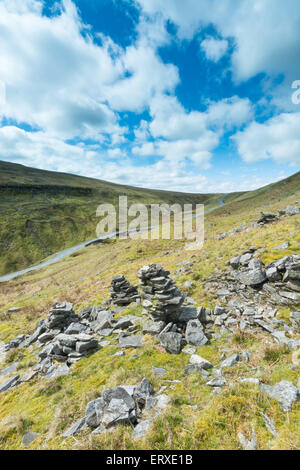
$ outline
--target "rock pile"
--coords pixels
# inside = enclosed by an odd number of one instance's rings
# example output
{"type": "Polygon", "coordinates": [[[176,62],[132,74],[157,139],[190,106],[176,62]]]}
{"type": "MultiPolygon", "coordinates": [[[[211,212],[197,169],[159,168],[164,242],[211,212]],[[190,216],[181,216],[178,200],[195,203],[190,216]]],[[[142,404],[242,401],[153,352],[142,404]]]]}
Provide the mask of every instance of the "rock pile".
{"type": "Polygon", "coordinates": [[[38,363],[31,369],[26,372],[21,381],[25,382],[33,378],[39,373],[44,374],[47,379],[67,374],[69,369],[69,366],[100,347],[97,340],[92,334],[89,321],[83,319],[74,313],[72,304],[67,302],[61,302],[53,305],[47,318],[38,322],[34,332],[29,336],[22,335],[6,344],[6,350],[19,347],[27,347],[34,343],[41,349],[38,355],[38,363]],[[64,363],[64,365],[58,365],[54,362],[64,363]]]}
{"type": "Polygon", "coordinates": [[[290,320],[292,327],[282,320],[275,318],[278,312],[274,305],[296,305],[300,303],[300,289],[299,285],[300,277],[300,256],[294,255],[280,259],[265,266],[255,255],[256,249],[251,249],[229,261],[231,269],[220,275],[212,275],[206,284],[206,288],[215,290],[216,294],[222,300],[227,302],[226,308],[220,309],[216,307],[210,318],[216,326],[221,326],[221,332],[234,331],[237,327],[242,330],[252,329],[261,329],[270,333],[276,342],[287,345],[290,349],[295,349],[300,346],[300,338],[293,339],[289,337],[299,330],[299,318],[296,312],[291,314],[290,320]]]}
{"type": "Polygon", "coordinates": [[[160,265],[154,264],[140,268],[138,275],[140,282],[141,297],[143,302],[144,313],[148,314],[154,321],[175,322],[179,320],[180,312],[180,308],[184,301],[184,296],[174,284],[173,280],[169,278],[170,271],[165,271],[160,265]]]}
{"type": "Polygon", "coordinates": [[[129,281],[122,275],[112,277],[110,293],[110,303],[120,306],[126,306],[135,301],[139,298],[138,292],[136,287],[131,285],[129,281]]]}
{"type": "Polygon", "coordinates": [[[281,305],[288,305],[292,303],[296,304],[300,303],[300,255],[287,256],[270,263],[265,266],[259,259],[253,257],[252,253],[248,262],[246,270],[241,262],[245,256],[237,257],[230,261],[231,266],[237,273],[235,276],[236,281],[241,284],[235,288],[245,289],[245,286],[257,288],[261,295],[266,300],[274,304],[281,305]]]}
{"type": "Polygon", "coordinates": [[[59,329],[61,332],[73,322],[78,320],[78,316],[74,313],[72,304],[67,302],[60,302],[62,303],[57,303],[50,309],[50,313],[47,318],[45,324],[46,329],[59,329]]]}
{"type": "Polygon", "coordinates": [[[205,314],[205,309],[184,306],[185,297],[175,285],[174,281],[169,276],[169,271],[165,271],[160,265],[145,266],[139,271],[140,287],[143,309],[143,313],[150,317],[153,321],[147,323],[144,327],[144,333],[157,334],[161,344],[170,354],[179,354],[182,347],[188,344],[198,346],[206,344],[209,341],[205,334],[203,325],[206,321],[205,314]]]}
{"type": "MultiPolygon", "coordinates": [[[[257,220],[257,225],[262,226],[263,226],[267,224],[272,223],[280,219],[285,216],[292,216],[299,215],[300,213],[300,207],[296,206],[288,206],[288,207],[279,211],[278,215],[277,215],[273,213],[267,213],[261,212],[261,215],[258,221],[257,220]]],[[[297,204],[300,201],[296,201],[297,204]]]]}
{"type": "Polygon", "coordinates": [[[272,213],[267,213],[261,212],[261,215],[258,221],[257,222],[258,225],[263,225],[274,222],[274,221],[278,220],[278,216],[276,214],[272,213]]]}
{"type": "Polygon", "coordinates": [[[291,216],[298,215],[300,214],[300,207],[294,206],[288,206],[287,208],[279,211],[279,214],[280,216],[287,215],[291,216]]]}
{"type": "MultiPolygon", "coordinates": [[[[120,423],[130,424],[134,429],[134,433],[140,436],[140,429],[143,428],[146,432],[149,426],[142,425],[145,421],[141,420],[143,410],[154,410],[164,401],[166,406],[166,400],[161,400],[167,396],[159,395],[154,398],[154,390],[149,382],[144,378],[138,386],[120,386],[110,389],[104,390],[99,398],[88,403],[86,407],[85,415],[63,434],[64,438],[75,434],[84,427],[93,429],[93,434],[98,434],[107,432],[120,423]]],[[[158,414],[154,412],[151,417],[153,418],[158,414]]]]}

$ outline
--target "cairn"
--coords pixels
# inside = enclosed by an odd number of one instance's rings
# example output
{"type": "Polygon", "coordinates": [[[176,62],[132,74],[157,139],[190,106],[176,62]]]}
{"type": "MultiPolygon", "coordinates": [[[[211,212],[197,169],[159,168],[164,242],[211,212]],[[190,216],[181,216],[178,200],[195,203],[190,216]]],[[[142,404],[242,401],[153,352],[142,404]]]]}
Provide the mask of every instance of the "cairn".
{"type": "Polygon", "coordinates": [[[110,295],[110,303],[119,306],[126,306],[135,301],[139,298],[139,295],[136,287],[131,285],[126,279],[123,275],[119,275],[112,278],[111,284],[110,295]]]}
{"type": "Polygon", "coordinates": [[[277,220],[278,220],[278,216],[275,215],[277,214],[271,213],[267,213],[261,212],[261,215],[258,221],[257,220],[257,224],[262,226],[266,224],[274,222],[277,220]]]}
{"type": "Polygon", "coordinates": [[[57,329],[62,331],[72,323],[78,321],[78,316],[74,313],[72,304],[67,302],[56,303],[50,310],[50,313],[46,320],[45,325],[48,329],[57,329]]]}
{"type": "Polygon", "coordinates": [[[184,301],[184,296],[174,284],[175,284],[173,280],[169,278],[170,272],[165,270],[159,265],[153,264],[140,269],[138,275],[140,282],[141,297],[143,301],[144,313],[147,313],[155,321],[174,322],[175,324],[178,320],[178,314],[184,301]]]}

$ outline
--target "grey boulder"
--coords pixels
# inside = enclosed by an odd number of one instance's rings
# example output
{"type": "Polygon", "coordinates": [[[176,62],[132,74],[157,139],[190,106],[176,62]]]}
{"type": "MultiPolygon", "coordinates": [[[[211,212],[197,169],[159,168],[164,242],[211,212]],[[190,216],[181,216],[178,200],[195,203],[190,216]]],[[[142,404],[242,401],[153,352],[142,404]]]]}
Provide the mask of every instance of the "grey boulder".
{"type": "Polygon", "coordinates": [[[291,410],[292,404],[297,401],[300,397],[300,392],[298,388],[292,383],[288,381],[282,381],[272,386],[261,384],[260,386],[261,390],[265,392],[269,397],[278,401],[283,410],[283,411],[287,412],[291,410]]]}
{"type": "Polygon", "coordinates": [[[151,420],[143,420],[135,427],[132,434],[132,438],[135,439],[140,439],[144,437],[146,435],[152,424],[151,420]]]}
{"type": "Polygon", "coordinates": [[[203,329],[203,327],[199,320],[190,320],[187,325],[186,330],[185,336],[188,343],[195,346],[202,346],[208,343],[208,339],[205,335],[203,329]]]}
{"type": "Polygon", "coordinates": [[[167,331],[169,332],[162,332],[159,336],[160,343],[166,350],[168,352],[172,354],[179,354],[181,349],[182,339],[182,335],[179,333],[173,332],[167,331]]]}
{"type": "Polygon", "coordinates": [[[237,364],[240,359],[240,356],[238,354],[234,354],[224,360],[221,364],[221,368],[227,367],[231,367],[237,364]]]}
{"type": "Polygon", "coordinates": [[[124,348],[138,348],[142,346],[143,344],[143,337],[141,336],[120,336],[119,341],[119,347],[124,348]]]}
{"type": "Polygon", "coordinates": [[[40,437],[40,434],[30,431],[24,435],[22,440],[22,444],[27,447],[28,446],[33,442],[39,437],[40,437]]]}

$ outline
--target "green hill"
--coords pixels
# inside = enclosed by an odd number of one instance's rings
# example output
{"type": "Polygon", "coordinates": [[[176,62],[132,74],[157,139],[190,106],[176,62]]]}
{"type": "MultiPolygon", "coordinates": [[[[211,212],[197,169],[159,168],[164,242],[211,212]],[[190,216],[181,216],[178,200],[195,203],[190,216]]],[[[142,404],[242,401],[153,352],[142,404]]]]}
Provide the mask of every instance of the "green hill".
{"type": "MultiPolygon", "coordinates": [[[[95,215],[98,204],[111,203],[117,206],[119,195],[127,195],[129,203],[138,202],[148,205],[155,203],[181,204],[188,203],[203,203],[207,209],[217,206],[220,194],[201,194],[185,193],[148,189],[116,184],[96,179],[69,174],[36,169],[17,164],[0,161],[0,276],[35,264],[57,252],[96,237],[95,229],[98,221],[95,215]]],[[[254,209],[262,204],[273,204],[295,193],[300,187],[300,172],[288,178],[254,191],[234,193],[225,196],[226,209],[221,212],[228,215],[233,212],[236,216],[243,211],[245,206],[254,209]]],[[[220,208],[216,213],[220,213],[220,208]]]]}
{"type": "Polygon", "coordinates": [[[128,196],[129,203],[143,203],[147,204],[156,203],[202,203],[208,205],[217,205],[217,199],[220,194],[194,194],[145,189],[111,183],[105,181],[68,174],[34,169],[22,165],[4,162],[0,162],[0,275],[28,267],[57,252],[82,242],[96,237],[95,231],[98,220],[95,215],[97,206],[103,203],[111,203],[117,205],[119,196],[124,195],[128,196]]]}

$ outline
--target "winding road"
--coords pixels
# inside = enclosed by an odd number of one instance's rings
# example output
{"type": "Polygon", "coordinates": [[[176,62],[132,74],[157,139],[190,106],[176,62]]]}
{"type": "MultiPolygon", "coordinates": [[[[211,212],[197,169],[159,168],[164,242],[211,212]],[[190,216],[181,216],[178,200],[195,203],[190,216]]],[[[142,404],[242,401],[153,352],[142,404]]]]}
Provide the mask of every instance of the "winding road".
{"type": "MultiPolygon", "coordinates": [[[[58,252],[49,259],[37,265],[18,271],[0,277],[0,282],[6,282],[20,276],[33,271],[41,269],[57,262],[86,247],[96,242],[103,240],[113,238],[120,233],[116,232],[105,237],[92,239],[74,246],[65,250],[58,252]]],[[[210,213],[221,207],[225,205],[224,199],[227,195],[226,193],[218,199],[219,205],[208,210],[204,213],[206,214],[210,213]]],[[[148,230],[155,227],[144,227],[140,230],[148,230]]]]}

